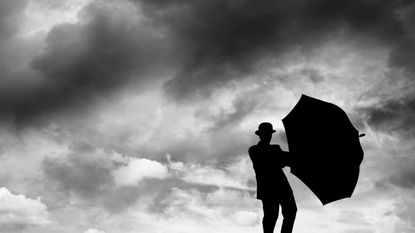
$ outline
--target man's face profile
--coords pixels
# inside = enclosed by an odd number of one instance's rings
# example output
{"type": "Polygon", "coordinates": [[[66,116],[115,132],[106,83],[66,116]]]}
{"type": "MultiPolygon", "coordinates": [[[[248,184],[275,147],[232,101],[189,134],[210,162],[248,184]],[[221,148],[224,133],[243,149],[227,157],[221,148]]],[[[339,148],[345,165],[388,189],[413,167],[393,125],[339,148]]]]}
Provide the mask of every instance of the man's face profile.
{"type": "Polygon", "coordinates": [[[259,135],[260,140],[264,142],[268,143],[270,142],[272,137],[272,133],[263,133],[259,135]]]}

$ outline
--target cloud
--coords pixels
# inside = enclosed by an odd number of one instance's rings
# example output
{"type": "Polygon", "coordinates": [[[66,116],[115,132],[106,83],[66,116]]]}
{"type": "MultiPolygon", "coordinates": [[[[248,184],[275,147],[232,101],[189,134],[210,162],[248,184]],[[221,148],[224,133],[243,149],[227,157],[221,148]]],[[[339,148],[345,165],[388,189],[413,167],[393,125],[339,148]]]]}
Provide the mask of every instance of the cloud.
{"type": "Polygon", "coordinates": [[[405,96],[405,97],[390,99],[392,100],[382,101],[375,105],[368,107],[360,109],[361,112],[366,115],[368,125],[376,130],[384,132],[390,134],[396,134],[401,136],[406,139],[415,137],[415,96],[405,96]]]}
{"type": "Polygon", "coordinates": [[[50,223],[49,213],[45,204],[43,204],[39,197],[35,199],[28,198],[21,194],[17,195],[12,193],[5,187],[0,187],[0,229],[6,230],[19,229],[24,228],[28,226],[39,225],[45,225],[50,223]]]}
{"type": "Polygon", "coordinates": [[[219,169],[213,166],[179,162],[171,161],[169,156],[169,167],[176,176],[186,182],[195,184],[208,185],[214,186],[222,188],[231,188],[243,190],[248,191],[254,191],[254,187],[250,187],[250,180],[254,175],[253,170],[250,163],[247,158],[243,158],[231,164],[225,169],[219,169]]]}
{"type": "Polygon", "coordinates": [[[169,184],[169,181],[165,181],[170,175],[166,167],[160,163],[154,160],[126,156],[113,152],[109,152],[91,145],[79,144],[75,144],[75,146],[70,146],[70,151],[65,154],[54,157],[49,156],[44,159],[42,163],[42,167],[44,175],[45,190],[55,194],[49,195],[47,201],[53,209],[62,208],[68,205],[71,206],[74,201],[82,203],[89,206],[94,206],[102,208],[113,213],[117,213],[130,207],[138,200],[146,198],[149,202],[168,191],[174,183],[169,184]]]}
{"type": "Polygon", "coordinates": [[[139,222],[136,229],[142,232],[151,232],[155,230],[162,232],[172,232],[176,233],[185,232],[198,232],[202,233],[215,232],[239,232],[244,233],[253,232],[261,227],[257,224],[249,225],[239,225],[234,217],[235,213],[250,212],[260,214],[257,201],[246,196],[241,192],[234,190],[219,189],[209,193],[201,192],[196,189],[190,188],[179,188],[175,187],[167,193],[167,197],[160,202],[166,205],[163,212],[151,213],[144,211],[136,211],[138,207],[130,210],[133,214],[132,224],[139,222]]]}
{"type": "Polygon", "coordinates": [[[92,228],[89,229],[83,233],[104,233],[106,232],[102,231],[92,228]]]}
{"type": "Polygon", "coordinates": [[[415,188],[415,172],[412,167],[410,168],[406,168],[392,175],[388,178],[389,182],[394,185],[405,189],[411,189],[415,188]]]}
{"type": "Polygon", "coordinates": [[[111,184],[112,178],[110,173],[112,164],[110,160],[106,160],[105,153],[98,151],[83,152],[75,150],[64,157],[52,158],[49,157],[45,158],[42,164],[43,170],[46,176],[47,181],[58,186],[60,190],[67,193],[74,192],[84,197],[93,197],[99,193],[101,193],[108,189],[111,184]]]}
{"type": "Polygon", "coordinates": [[[390,134],[402,136],[401,139],[413,138],[415,135],[414,127],[415,123],[415,97],[413,93],[415,86],[413,82],[415,75],[415,65],[414,61],[415,55],[415,31],[412,26],[415,22],[414,11],[415,13],[415,5],[412,3],[399,11],[399,20],[402,33],[395,35],[395,42],[391,46],[388,62],[389,70],[386,75],[387,79],[382,81],[381,88],[375,86],[370,93],[371,98],[373,96],[382,98],[375,104],[361,110],[366,116],[368,125],[379,131],[390,134]]]}
{"type": "Polygon", "coordinates": [[[166,206],[163,215],[170,217],[191,217],[192,220],[203,221],[215,221],[221,219],[221,222],[231,222],[235,220],[234,214],[240,211],[245,211],[255,206],[256,200],[251,198],[243,192],[239,190],[223,189],[218,189],[208,193],[202,192],[196,189],[183,189],[174,187],[167,197],[162,201],[166,206]],[[240,200],[237,204],[234,200],[240,200]]]}
{"type": "MultiPolygon", "coordinates": [[[[238,127],[245,119],[255,112],[256,109],[260,107],[263,102],[262,100],[269,96],[265,94],[267,89],[263,87],[259,87],[241,91],[234,94],[222,94],[226,97],[221,98],[216,95],[221,103],[217,104],[212,104],[207,108],[203,108],[199,110],[195,113],[195,116],[202,119],[206,119],[207,121],[211,122],[212,126],[208,130],[209,132],[214,134],[216,133],[228,131],[238,127]],[[222,100],[225,98],[227,100],[222,100]]],[[[232,93],[233,91],[227,91],[232,93]]]]}
{"type": "Polygon", "coordinates": [[[26,64],[25,70],[12,76],[14,80],[21,80],[22,73],[27,76],[28,82],[6,81],[7,85],[0,97],[0,114],[12,116],[16,123],[27,123],[37,117],[63,111],[85,112],[101,100],[109,98],[122,87],[132,83],[139,89],[146,84],[146,80],[158,77],[155,73],[164,71],[169,65],[165,63],[161,66],[169,49],[169,43],[139,21],[135,11],[128,10],[130,6],[126,3],[108,3],[104,2],[92,3],[82,10],[79,22],[56,25],[47,35],[45,41],[46,45],[43,51],[26,64]],[[118,11],[113,11],[111,7],[117,7],[118,11]]]}
{"type": "Polygon", "coordinates": [[[116,169],[111,172],[116,184],[122,186],[133,186],[137,185],[144,179],[153,178],[160,179],[164,179],[170,176],[166,166],[156,161],[151,160],[143,158],[130,158],[127,164],[123,165],[116,169]]]}
{"type": "Polygon", "coordinates": [[[244,226],[252,226],[257,225],[259,221],[259,217],[258,213],[249,211],[237,211],[233,216],[234,219],[237,224],[244,226]]]}
{"type": "MultiPolygon", "coordinates": [[[[400,163],[400,167],[392,169],[392,174],[383,178],[381,181],[377,182],[377,188],[383,191],[382,194],[389,196],[392,201],[393,199],[393,211],[388,211],[386,216],[395,216],[400,222],[395,223],[394,232],[411,232],[415,230],[414,224],[415,222],[415,208],[413,207],[415,203],[414,200],[415,187],[413,169],[414,162],[412,158],[407,161],[403,158],[400,163]]],[[[395,164],[392,161],[391,164],[395,164]]]]}
{"type": "Polygon", "coordinates": [[[413,232],[415,229],[415,210],[414,206],[415,202],[413,198],[413,193],[400,193],[400,196],[398,193],[397,196],[398,196],[397,201],[396,207],[397,211],[397,215],[400,219],[403,222],[395,228],[397,228],[396,232],[413,232]]]}
{"type": "Polygon", "coordinates": [[[182,53],[187,55],[184,61],[182,70],[165,84],[165,89],[168,94],[177,100],[188,100],[199,95],[205,96],[211,92],[212,88],[219,87],[231,80],[238,80],[267,68],[261,65],[261,61],[277,58],[284,54],[295,50],[303,55],[336,37],[348,38],[359,37],[367,40],[378,41],[388,43],[402,36],[404,29],[397,13],[403,9],[406,3],[399,1],[307,1],[280,1],[264,0],[252,2],[248,1],[215,0],[211,1],[195,0],[175,0],[171,1],[155,0],[135,0],[144,14],[158,27],[163,28],[182,49],[182,53]]]}
{"type": "Polygon", "coordinates": [[[402,190],[406,193],[415,193],[415,173],[414,169],[415,164],[415,160],[413,157],[413,145],[411,145],[409,149],[405,148],[401,148],[400,156],[396,158],[393,154],[396,149],[391,149],[391,153],[384,162],[388,164],[387,168],[388,170],[387,172],[383,172],[381,178],[376,182],[376,187],[383,190],[388,190],[390,191],[394,189],[402,190]]]}
{"type": "MultiPolygon", "coordinates": [[[[15,58],[25,65],[21,72],[5,75],[0,96],[0,115],[13,118],[16,123],[30,123],[34,118],[47,116],[51,113],[70,114],[85,114],[93,110],[97,103],[108,101],[116,94],[132,87],[138,93],[146,89],[146,84],[172,76],[164,85],[165,92],[175,100],[193,100],[213,93],[213,89],[220,87],[232,80],[238,81],[265,72],[271,68],[289,63],[289,56],[276,61],[287,53],[295,53],[306,58],[309,51],[320,47],[337,37],[359,40],[381,41],[391,47],[404,39],[412,43],[407,26],[411,20],[409,10],[403,11],[406,1],[318,1],[313,3],[306,1],[281,1],[262,0],[258,2],[222,0],[205,1],[181,0],[164,1],[130,0],[138,6],[139,11],[134,11],[128,1],[122,2],[99,1],[91,3],[81,11],[78,22],[57,25],[47,33],[44,48],[41,43],[28,46],[28,50],[36,50],[24,58],[15,58]]],[[[233,119],[242,119],[246,111],[252,110],[254,105],[235,103],[236,111],[224,117],[217,127],[233,119]]],[[[399,51],[407,51],[402,43],[402,49],[396,49],[391,58],[391,66],[396,67],[411,59],[399,51]]],[[[300,75],[309,77],[313,82],[326,81],[317,68],[310,67],[303,70],[300,75]]],[[[11,9],[22,9],[24,4],[8,5],[11,9]]]]}
{"type": "Polygon", "coordinates": [[[28,1],[29,0],[17,0],[15,1],[1,1],[0,4],[0,41],[6,39],[8,39],[16,33],[19,27],[19,18],[28,1]]]}
{"type": "Polygon", "coordinates": [[[252,96],[245,96],[234,100],[232,104],[232,109],[231,109],[227,111],[222,111],[217,118],[216,116],[215,123],[211,129],[211,130],[216,131],[222,130],[230,126],[236,126],[240,123],[248,116],[249,116],[258,105],[258,100],[254,98],[249,98],[252,96]]]}
{"type": "MultiPolygon", "coordinates": [[[[108,142],[102,147],[130,156],[140,154],[159,161],[165,159],[165,154],[170,154],[179,161],[186,161],[202,163],[210,162],[227,163],[235,157],[246,153],[248,148],[249,135],[255,136],[252,131],[248,133],[245,129],[238,128],[251,113],[243,110],[240,117],[234,117],[232,121],[228,115],[235,111],[231,99],[228,106],[229,98],[224,104],[220,98],[213,101],[206,101],[190,106],[166,104],[156,92],[147,92],[147,94],[125,99],[116,103],[101,113],[95,118],[91,118],[91,123],[80,126],[83,130],[91,128],[94,133],[99,127],[98,135],[93,136],[87,135],[82,137],[82,140],[104,142],[108,142]],[[216,129],[215,125],[220,121],[221,128],[216,129]]],[[[247,93],[243,91],[236,97],[238,104],[238,108],[244,108],[244,93],[250,107],[252,106],[250,98],[255,93],[247,93]]],[[[225,91],[227,96],[233,95],[232,91],[225,91]]],[[[81,130],[74,128],[74,133],[78,134],[81,130]]],[[[253,98],[252,103],[257,99],[253,98]]],[[[74,138],[81,138],[79,135],[74,138]]]]}
{"type": "Polygon", "coordinates": [[[415,31],[412,25],[415,23],[415,19],[414,15],[415,11],[415,4],[412,3],[404,8],[400,13],[400,17],[401,23],[405,33],[400,37],[397,38],[396,45],[391,52],[390,59],[390,66],[397,68],[402,68],[411,73],[409,76],[414,79],[415,65],[414,61],[415,55],[414,49],[415,47],[415,31]]]}

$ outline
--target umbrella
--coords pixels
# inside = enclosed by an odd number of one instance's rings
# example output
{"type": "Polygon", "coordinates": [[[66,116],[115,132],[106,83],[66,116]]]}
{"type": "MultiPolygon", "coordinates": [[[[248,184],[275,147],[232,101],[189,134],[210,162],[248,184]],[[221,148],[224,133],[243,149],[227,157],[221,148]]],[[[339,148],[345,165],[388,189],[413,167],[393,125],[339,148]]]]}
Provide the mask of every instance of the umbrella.
{"type": "Polygon", "coordinates": [[[359,134],[352,124],[344,111],[339,107],[333,104],[304,95],[302,95],[299,101],[287,116],[282,120],[285,128],[291,159],[291,172],[307,185],[315,195],[319,198],[323,205],[327,204],[334,201],[351,196],[355,188],[359,174],[359,166],[363,159],[363,151],[359,141],[359,136],[365,136],[359,134]]]}

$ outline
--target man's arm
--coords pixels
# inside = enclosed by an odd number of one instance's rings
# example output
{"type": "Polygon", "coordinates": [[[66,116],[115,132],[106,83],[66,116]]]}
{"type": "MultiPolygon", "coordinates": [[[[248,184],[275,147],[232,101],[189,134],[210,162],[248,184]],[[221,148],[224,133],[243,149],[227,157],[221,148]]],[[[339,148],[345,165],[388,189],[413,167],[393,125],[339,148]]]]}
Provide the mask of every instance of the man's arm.
{"type": "Polygon", "coordinates": [[[280,146],[276,144],[279,155],[279,159],[281,164],[281,167],[289,166],[290,168],[292,165],[292,154],[290,152],[282,150],[280,146]]]}
{"type": "Polygon", "coordinates": [[[257,172],[257,167],[256,158],[255,153],[256,155],[256,146],[254,145],[255,146],[251,146],[248,151],[249,156],[253,164],[254,171],[257,172]]]}
{"type": "Polygon", "coordinates": [[[286,151],[283,151],[281,148],[282,161],[284,166],[288,166],[291,167],[292,165],[292,154],[290,152],[286,151]]]}

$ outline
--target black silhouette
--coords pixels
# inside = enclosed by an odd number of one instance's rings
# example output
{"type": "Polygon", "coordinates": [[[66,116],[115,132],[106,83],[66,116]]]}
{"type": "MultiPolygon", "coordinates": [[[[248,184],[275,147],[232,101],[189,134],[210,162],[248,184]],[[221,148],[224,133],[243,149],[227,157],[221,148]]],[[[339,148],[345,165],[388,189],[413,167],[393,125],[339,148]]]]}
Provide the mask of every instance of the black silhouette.
{"type": "Polygon", "coordinates": [[[281,233],[291,233],[294,223],[297,209],[292,190],[284,173],[281,168],[285,166],[291,166],[291,172],[306,184],[316,195],[324,205],[337,200],[351,196],[355,188],[359,174],[359,167],[363,159],[363,151],[358,138],[365,135],[357,132],[344,111],[336,105],[303,95],[290,113],[282,120],[285,128],[290,152],[283,152],[279,145],[270,145],[272,135],[275,131],[271,123],[265,122],[261,123],[255,133],[260,137],[259,143],[249,148],[249,155],[253,163],[257,182],[257,198],[263,202],[264,217],[262,223],[264,233],[272,233],[278,217],[279,205],[281,205],[284,219],[282,224],[281,233]]]}
{"type": "Polygon", "coordinates": [[[291,172],[306,184],[316,195],[324,205],[331,202],[347,197],[351,197],[357,182],[359,174],[359,166],[363,159],[363,151],[359,141],[359,136],[365,136],[359,134],[352,124],[344,111],[336,105],[326,102],[304,95],[303,94],[299,101],[287,116],[282,120],[285,128],[290,153],[292,161],[291,166],[291,172]]]}
{"type": "Polygon", "coordinates": [[[259,144],[249,147],[249,155],[252,161],[256,175],[257,185],[257,199],[262,200],[264,215],[262,222],[264,233],[272,233],[274,229],[278,216],[279,209],[279,205],[281,205],[283,218],[281,233],[291,233],[295,220],[297,209],[292,190],[284,173],[281,168],[290,164],[288,155],[288,152],[284,152],[279,145],[270,145],[272,135],[275,131],[271,123],[265,122],[259,125],[258,130],[255,132],[260,138],[259,144]]]}

